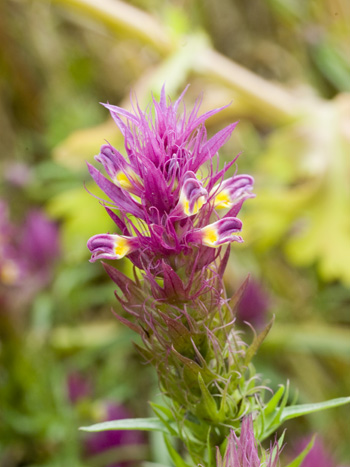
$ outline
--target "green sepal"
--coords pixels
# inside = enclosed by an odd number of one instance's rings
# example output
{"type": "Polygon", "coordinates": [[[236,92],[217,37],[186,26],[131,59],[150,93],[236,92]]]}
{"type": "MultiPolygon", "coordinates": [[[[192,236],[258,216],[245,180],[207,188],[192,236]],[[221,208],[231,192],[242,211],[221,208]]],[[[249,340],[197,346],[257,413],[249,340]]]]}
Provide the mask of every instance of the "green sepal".
{"type": "Polygon", "coordinates": [[[192,389],[198,388],[198,376],[200,373],[204,380],[204,381],[209,382],[213,380],[215,376],[210,370],[206,365],[206,367],[202,367],[197,363],[193,360],[186,357],[182,355],[172,346],[171,350],[173,355],[183,364],[183,377],[187,385],[192,389]]]}
{"type": "Polygon", "coordinates": [[[220,415],[220,413],[217,407],[215,400],[209,391],[200,373],[198,375],[198,382],[202,395],[202,402],[200,406],[205,413],[204,419],[209,419],[216,424],[221,422],[223,420],[220,415]]]}
{"type": "Polygon", "coordinates": [[[282,385],[276,393],[270,400],[264,408],[260,413],[255,423],[257,434],[257,438],[261,441],[268,437],[270,435],[282,424],[281,419],[282,414],[283,410],[286,406],[288,401],[289,391],[289,385],[287,384],[286,388],[282,385]]]}
{"type": "Polygon", "coordinates": [[[189,355],[194,354],[193,347],[191,342],[191,338],[192,334],[180,321],[173,319],[169,318],[166,314],[162,314],[163,319],[167,326],[167,332],[171,342],[172,342],[175,349],[181,354],[189,355]]]}
{"type": "Polygon", "coordinates": [[[134,342],[133,343],[133,344],[136,349],[139,353],[145,360],[146,362],[150,362],[153,360],[154,356],[150,350],[145,347],[143,347],[134,342]]]}
{"type": "Polygon", "coordinates": [[[277,407],[284,393],[285,389],[284,385],[281,385],[277,392],[276,392],[270,400],[268,404],[265,406],[264,411],[264,415],[267,416],[273,412],[277,407]]]}
{"type": "Polygon", "coordinates": [[[151,406],[154,412],[164,425],[168,431],[168,433],[172,435],[173,436],[179,436],[178,430],[174,427],[175,421],[173,415],[170,409],[159,404],[154,403],[150,401],[150,406],[151,406]]]}

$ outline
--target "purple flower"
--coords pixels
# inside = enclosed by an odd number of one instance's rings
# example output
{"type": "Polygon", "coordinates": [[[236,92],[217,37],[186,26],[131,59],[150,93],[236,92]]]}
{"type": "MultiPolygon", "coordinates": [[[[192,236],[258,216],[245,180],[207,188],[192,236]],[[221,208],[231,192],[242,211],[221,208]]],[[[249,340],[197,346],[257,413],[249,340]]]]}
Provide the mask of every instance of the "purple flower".
{"type": "Polygon", "coordinates": [[[28,212],[24,221],[17,225],[11,223],[9,217],[9,208],[7,204],[0,200],[0,296],[6,307],[15,308],[21,308],[25,303],[29,303],[35,294],[49,282],[52,276],[54,264],[58,257],[60,251],[58,229],[55,223],[51,221],[39,210],[32,210],[28,212]]]}
{"type": "Polygon", "coordinates": [[[276,467],[278,462],[279,454],[279,450],[277,442],[273,445],[269,452],[264,452],[264,459],[259,456],[258,445],[254,435],[252,418],[249,416],[243,419],[240,436],[236,436],[235,432],[232,429],[227,442],[227,446],[223,459],[220,453],[219,448],[217,448],[217,467],[276,467]]]}
{"type": "Polygon", "coordinates": [[[37,209],[29,211],[26,217],[24,225],[22,227],[22,233],[19,245],[19,248],[28,263],[28,268],[32,271],[40,271],[42,276],[47,276],[52,267],[52,265],[58,257],[60,252],[58,229],[56,224],[47,218],[43,212],[37,209]]]}
{"type": "MultiPolygon", "coordinates": [[[[222,170],[215,168],[213,159],[222,145],[228,140],[237,123],[230,124],[208,140],[204,123],[208,118],[223,109],[215,109],[198,117],[198,102],[190,114],[179,115],[178,110],[184,94],[173,104],[167,101],[163,87],[159,103],[154,98],[148,111],[142,112],[139,107],[132,113],[113,105],[105,104],[124,137],[126,157],[110,145],[103,145],[96,160],[102,164],[109,178],[88,163],[90,173],[99,187],[105,192],[109,199],[106,209],[121,233],[95,235],[87,244],[92,253],[91,262],[100,259],[117,259],[127,256],[140,269],[153,268],[153,275],[159,275],[162,260],[173,266],[175,256],[184,255],[188,264],[190,254],[194,263],[195,256],[201,256],[202,261],[198,262],[198,267],[205,267],[216,258],[215,248],[235,241],[242,242],[241,237],[235,234],[241,230],[242,223],[236,217],[245,199],[252,197],[253,178],[246,175],[235,175],[224,181],[224,176],[235,160],[225,165],[222,170]],[[223,216],[219,216],[218,210],[227,209],[223,216]]],[[[176,270],[184,265],[178,258],[176,270]]]]}
{"type": "MultiPolygon", "coordinates": [[[[316,439],[313,446],[302,462],[301,467],[335,467],[339,465],[326,449],[324,443],[320,439],[316,439]]],[[[310,440],[304,439],[299,445],[297,451],[302,452],[305,447],[306,447],[310,440]]]]}
{"type": "Polygon", "coordinates": [[[32,179],[32,175],[31,170],[29,166],[21,162],[12,162],[4,167],[4,179],[8,182],[15,187],[25,187],[30,183],[32,179]]]}
{"type": "Polygon", "coordinates": [[[139,247],[139,241],[137,237],[131,237],[116,235],[105,234],[97,235],[90,238],[88,242],[88,247],[93,253],[90,261],[94,261],[97,259],[120,259],[131,252],[139,247]]]}
{"type": "Polygon", "coordinates": [[[74,404],[80,400],[89,397],[92,393],[92,386],[91,381],[84,377],[80,372],[74,371],[69,374],[67,378],[67,387],[68,397],[71,403],[74,404]]]}
{"type": "MultiPolygon", "coordinates": [[[[122,461],[113,464],[116,452],[121,451],[126,448],[124,454],[128,461],[139,460],[140,455],[144,453],[144,449],[146,441],[144,434],[140,431],[118,430],[110,430],[85,435],[83,439],[83,449],[85,457],[89,457],[101,454],[107,454],[110,450],[110,458],[112,463],[107,467],[117,467],[130,464],[122,461]],[[132,453],[128,452],[129,446],[132,453]]],[[[85,411],[88,406],[86,402],[93,397],[94,389],[92,381],[81,373],[77,371],[72,371],[67,378],[67,394],[69,399],[72,404],[77,404],[84,402],[85,411]]],[[[96,422],[102,422],[130,418],[133,416],[126,407],[120,404],[106,400],[99,403],[96,411],[96,406],[93,407],[96,414],[96,422]]]]}
{"type": "Polygon", "coordinates": [[[263,288],[261,283],[259,283],[255,278],[250,278],[243,293],[243,295],[238,304],[237,315],[238,320],[242,322],[248,322],[253,325],[259,327],[263,325],[266,321],[266,317],[269,305],[269,299],[266,292],[263,288]]]}
{"type": "MultiPolygon", "coordinates": [[[[145,437],[143,433],[139,431],[117,430],[110,430],[87,435],[85,442],[85,452],[87,457],[93,456],[111,451],[111,459],[113,459],[113,449],[130,447],[127,452],[127,460],[130,461],[140,460],[140,453],[144,454],[144,450],[142,445],[145,445],[145,437]],[[138,453],[138,449],[141,451],[138,453]]],[[[131,414],[124,406],[113,403],[104,403],[103,408],[103,413],[101,414],[100,421],[120,420],[121,419],[130,418],[131,414]]],[[[108,464],[108,467],[118,467],[122,465],[128,465],[124,458],[117,463],[108,464]]]]}
{"type": "Polygon", "coordinates": [[[4,286],[14,286],[20,283],[26,273],[26,262],[18,248],[18,239],[19,233],[17,228],[11,223],[8,204],[1,200],[0,201],[0,283],[4,286]]]}

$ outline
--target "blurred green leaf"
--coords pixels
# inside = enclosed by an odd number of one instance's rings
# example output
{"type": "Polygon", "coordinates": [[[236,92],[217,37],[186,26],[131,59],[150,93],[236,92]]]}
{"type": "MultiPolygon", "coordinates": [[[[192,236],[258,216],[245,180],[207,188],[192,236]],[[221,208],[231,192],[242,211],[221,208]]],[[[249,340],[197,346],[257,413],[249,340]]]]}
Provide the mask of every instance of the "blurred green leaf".
{"type": "Polygon", "coordinates": [[[345,52],[343,55],[339,48],[329,40],[317,44],[317,46],[312,49],[313,56],[320,70],[327,78],[339,91],[346,92],[350,92],[350,68],[349,57],[346,57],[345,52]]]}
{"type": "MultiPolygon", "coordinates": [[[[48,211],[51,216],[59,219],[63,219],[62,229],[63,245],[66,256],[73,263],[88,257],[89,253],[86,244],[88,239],[92,236],[99,233],[111,231],[114,225],[108,215],[96,199],[95,199],[81,187],[79,187],[59,194],[50,200],[47,206],[48,211]]],[[[92,183],[88,183],[86,186],[89,191],[98,192],[96,187],[92,183]]]]}
{"type": "Polygon", "coordinates": [[[311,352],[320,355],[331,355],[349,359],[350,353],[350,331],[347,327],[330,325],[319,323],[306,323],[296,324],[284,324],[276,323],[271,332],[267,340],[263,343],[262,351],[266,351],[282,349],[297,353],[311,352]]]}
{"type": "Polygon", "coordinates": [[[161,421],[157,418],[153,417],[153,418],[126,419],[117,420],[100,423],[85,427],[80,427],[80,430],[90,432],[98,432],[112,430],[129,430],[152,431],[159,431],[168,434],[168,430],[161,421]]]}
{"type": "Polygon", "coordinates": [[[317,265],[320,275],[328,281],[339,279],[345,284],[350,285],[350,216],[345,215],[350,205],[350,187],[348,177],[350,170],[350,160],[348,156],[350,149],[350,141],[347,130],[350,120],[350,100],[346,97],[329,103],[316,102],[313,111],[293,124],[276,131],[271,137],[267,152],[262,157],[260,165],[263,181],[256,189],[258,196],[250,206],[245,220],[247,241],[253,242],[258,250],[266,250],[276,245],[283,246],[289,260],[294,264],[301,266],[317,265]]]}
{"type": "Polygon", "coordinates": [[[307,404],[285,407],[282,412],[280,419],[282,423],[288,420],[305,415],[316,412],[345,405],[350,403],[350,397],[345,397],[341,398],[335,399],[318,403],[307,404]]]}

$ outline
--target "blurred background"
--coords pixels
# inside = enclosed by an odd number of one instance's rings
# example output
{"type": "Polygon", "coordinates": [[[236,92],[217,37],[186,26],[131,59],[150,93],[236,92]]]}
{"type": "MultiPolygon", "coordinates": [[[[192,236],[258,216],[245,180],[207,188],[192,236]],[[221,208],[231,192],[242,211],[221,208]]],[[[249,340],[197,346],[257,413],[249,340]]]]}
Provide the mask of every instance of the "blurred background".
{"type": "MultiPolygon", "coordinates": [[[[77,431],[80,426],[117,418],[151,416],[148,401],[160,397],[153,370],[142,363],[131,342],[137,338],[114,319],[111,309],[117,307],[112,285],[100,264],[89,264],[88,237],[114,228],[98,201],[87,192],[98,193],[88,177],[85,161],[91,161],[106,140],[123,150],[122,138],[100,101],[128,107],[130,92],[136,93],[141,107],[145,107],[165,82],[167,94],[174,100],[189,83],[185,101],[188,109],[202,92],[202,112],[231,102],[229,107],[208,121],[209,135],[236,119],[241,121],[221,153],[221,163],[241,153],[237,171],[254,175],[256,199],[247,201],[242,213],[244,245],[233,245],[226,280],[228,291],[233,293],[250,273],[250,281],[236,315],[249,340],[253,334],[243,321],[249,321],[257,330],[275,315],[275,323],[255,362],[264,382],[274,388],[289,380],[292,394],[301,404],[350,395],[350,3],[346,0],[132,0],[8,0],[0,3],[0,454],[0,467],[31,466],[119,466],[144,461],[170,465],[160,436],[129,432],[92,435],[77,431]]],[[[326,467],[350,464],[350,410],[347,406],[288,422],[283,458],[287,461],[313,433],[317,432],[326,467]]],[[[117,263],[128,274],[128,261],[117,263]]]]}

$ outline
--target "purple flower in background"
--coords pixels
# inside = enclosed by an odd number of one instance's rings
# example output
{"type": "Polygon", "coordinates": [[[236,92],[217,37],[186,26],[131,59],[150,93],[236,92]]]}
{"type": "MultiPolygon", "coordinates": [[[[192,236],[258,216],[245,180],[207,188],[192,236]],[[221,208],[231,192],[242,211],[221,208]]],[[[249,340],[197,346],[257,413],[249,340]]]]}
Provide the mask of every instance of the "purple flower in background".
{"type": "Polygon", "coordinates": [[[16,236],[17,232],[14,225],[10,222],[8,205],[2,200],[0,200],[0,285],[7,286],[16,285],[24,277],[25,269],[25,263],[19,252],[14,240],[16,236]]]}
{"type": "Polygon", "coordinates": [[[68,397],[70,401],[74,404],[87,397],[91,396],[92,392],[92,385],[90,381],[77,371],[69,373],[67,380],[67,387],[68,397]]]}
{"type": "Polygon", "coordinates": [[[29,184],[32,179],[32,175],[30,167],[26,164],[22,162],[13,162],[5,166],[4,171],[4,179],[9,183],[15,187],[23,187],[29,184]]]}
{"type": "MultiPolygon", "coordinates": [[[[316,439],[313,446],[302,462],[301,467],[341,467],[330,454],[326,449],[323,443],[320,439],[316,439]]],[[[306,447],[310,440],[304,439],[299,445],[297,451],[302,452],[305,447],[306,447]]]]}
{"type": "MultiPolygon", "coordinates": [[[[137,107],[133,114],[114,105],[105,104],[124,137],[126,157],[109,144],[103,145],[96,160],[103,165],[109,179],[92,166],[88,165],[91,176],[109,198],[107,210],[121,234],[99,234],[88,240],[88,247],[92,253],[91,262],[100,258],[119,259],[126,255],[138,267],[145,270],[152,268],[154,275],[160,275],[162,261],[174,267],[175,256],[186,256],[187,264],[191,253],[193,263],[196,256],[201,258],[196,267],[201,269],[212,262],[217,255],[216,249],[225,244],[242,240],[238,234],[243,224],[236,217],[245,199],[252,197],[253,178],[247,175],[233,175],[225,181],[224,176],[234,163],[235,159],[219,170],[214,159],[219,149],[229,138],[237,123],[230,124],[208,140],[204,123],[209,117],[223,109],[215,109],[198,117],[199,106],[197,102],[189,115],[177,113],[184,94],[173,104],[167,101],[163,87],[159,103],[154,98],[151,107],[144,113],[137,107]],[[227,209],[223,216],[218,215],[222,209],[227,209]],[[117,215],[112,209],[120,210],[117,215]]],[[[177,259],[176,270],[182,267],[182,259],[177,259]]]]}
{"type": "Polygon", "coordinates": [[[36,293],[48,284],[52,277],[53,267],[59,255],[60,250],[59,243],[59,233],[57,225],[48,219],[44,213],[37,209],[29,210],[23,223],[15,224],[11,223],[9,215],[9,206],[5,202],[0,200],[0,291],[1,301],[5,303],[5,308],[8,306],[12,308],[20,307],[29,302],[36,293]],[[18,289],[22,290],[19,294],[18,289]]]}
{"type": "MultiPolygon", "coordinates": [[[[130,461],[139,460],[139,457],[144,454],[146,439],[144,435],[141,431],[118,430],[111,430],[96,433],[86,434],[83,439],[83,451],[86,458],[99,455],[106,454],[110,451],[111,464],[105,467],[118,467],[122,465],[127,465],[126,461],[130,461]],[[114,454],[124,459],[113,464],[114,454]]],[[[83,401],[86,412],[87,403],[91,402],[94,392],[93,381],[78,371],[72,371],[67,378],[67,395],[70,402],[76,406],[83,401]]],[[[108,401],[102,401],[98,406],[97,410],[93,407],[97,423],[113,420],[119,420],[133,417],[132,415],[123,405],[108,401]]]]}
{"type": "Polygon", "coordinates": [[[269,298],[261,283],[253,278],[250,277],[242,296],[238,304],[237,315],[238,320],[242,322],[248,322],[253,325],[259,327],[263,326],[266,321],[266,317],[269,306],[269,298]]]}
{"type": "Polygon", "coordinates": [[[60,250],[59,244],[58,229],[56,224],[48,219],[46,215],[41,211],[36,209],[28,212],[22,229],[22,233],[19,244],[19,250],[25,258],[28,265],[28,270],[32,272],[39,272],[43,280],[49,279],[52,266],[59,254],[60,250]]]}
{"type": "MultiPolygon", "coordinates": [[[[137,460],[137,450],[138,448],[142,449],[141,445],[145,445],[145,438],[143,433],[139,431],[118,430],[110,430],[101,432],[88,435],[85,441],[85,450],[87,456],[94,456],[110,450],[129,446],[127,456],[129,461],[137,460]]],[[[124,406],[113,403],[104,403],[104,413],[100,418],[100,422],[105,421],[126,419],[131,417],[130,413],[124,406]]],[[[122,460],[120,463],[116,463],[110,464],[105,467],[117,467],[122,464],[122,460]]]]}
{"type": "Polygon", "coordinates": [[[235,432],[232,430],[229,436],[225,453],[223,459],[220,453],[219,448],[217,448],[217,467],[276,467],[278,463],[279,453],[278,443],[273,445],[269,452],[264,452],[264,459],[260,459],[257,442],[254,435],[252,418],[249,416],[243,419],[240,436],[236,436],[235,432]]]}

